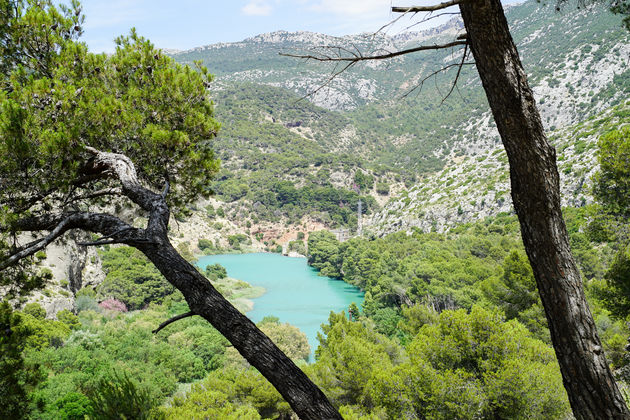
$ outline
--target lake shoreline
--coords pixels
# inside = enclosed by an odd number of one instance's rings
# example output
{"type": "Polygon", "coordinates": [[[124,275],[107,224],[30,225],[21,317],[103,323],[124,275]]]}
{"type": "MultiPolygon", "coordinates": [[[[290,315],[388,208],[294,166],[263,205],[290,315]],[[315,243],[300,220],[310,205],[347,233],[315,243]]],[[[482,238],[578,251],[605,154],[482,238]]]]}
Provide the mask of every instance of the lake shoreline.
{"type": "Polygon", "coordinates": [[[259,252],[258,253],[222,254],[204,256],[197,260],[196,265],[202,267],[217,263],[226,268],[228,277],[244,281],[255,288],[262,287],[266,291],[258,297],[247,295],[231,296],[244,308],[247,316],[254,322],[259,322],[266,316],[274,316],[279,318],[281,322],[296,326],[307,335],[311,349],[311,357],[318,344],[317,334],[321,332],[320,326],[328,321],[330,312],[346,311],[352,302],[360,306],[363,302],[364,296],[360,289],[341,280],[319,275],[319,271],[307,264],[306,258],[286,257],[279,253],[259,252]],[[254,302],[251,310],[247,300],[254,302]]]}
{"type": "Polygon", "coordinates": [[[273,254],[279,255],[290,258],[307,258],[307,256],[302,254],[296,253],[292,251],[286,254],[255,249],[253,248],[245,251],[241,250],[221,250],[221,252],[206,254],[195,254],[193,255],[195,259],[191,262],[194,264],[201,258],[205,257],[209,257],[223,255],[236,255],[259,254],[273,254]]]}

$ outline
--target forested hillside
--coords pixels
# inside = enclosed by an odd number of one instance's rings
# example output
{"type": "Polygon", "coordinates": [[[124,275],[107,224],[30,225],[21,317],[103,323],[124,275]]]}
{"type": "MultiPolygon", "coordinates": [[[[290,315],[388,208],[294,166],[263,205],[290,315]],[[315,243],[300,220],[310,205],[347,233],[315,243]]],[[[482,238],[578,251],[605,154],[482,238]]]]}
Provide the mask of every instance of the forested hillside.
{"type": "Polygon", "coordinates": [[[366,195],[374,189],[373,171],[386,177],[386,170],[369,163],[367,158],[335,148],[334,139],[325,134],[345,130],[350,123],[342,116],[314,105],[285,90],[251,83],[234,83],[216,92],[217,114],[223,125],[222,134],[213,144],[222,162],[222,169],[212,187],[218,198],[232,204],[233,214],[241,214],[240,221],[250,220],[255,223],[261,220],[279,221],[283,219],[296,225],[306,216],[319,219],[329,225],[356,226],[357,201],[362,198],[365,211],[371,212],[377,209],[374,199],[366,195]],[[371,180],[369,184],[360,181],[362,176],[371,180]],[[253,220],[241,215],[250,215],[253,220]]]}
{"type": "MultiPolygon", "coordinates": [[[[399,233],[373,240],[356,238],[342,244],[326,231],[311,235],[309,242],[309,262],[323,273],[359,286],[367,292],[363,310],[350,307],[347,314],[332,314],[322,333],[314,364],[302,366],[349,419],[369,414],[375,418],[398,418],[411,410],[429,418],[485,418],[499,415],[507,417],[565,418],[569,409],[531,270],[522,249],[516,217],[505,214],[476,223],[458,226],[445,234],[415,232],[410,235],[399,233]],[[457,385],[468,392],[450,392],[457,385]]],[[[98,416],[98,411],[116,410],[133,415],[139,411],[154,417],[179,418],[201,416],[221,418],[271,418],[290,415],[290,409],[268,383],[230,348],[217,332],[198,319],[182,320],[154,336],[151,331],[160,321],[185,310],[185,305],[166,283],[144,280],[135,286],[133,267],[146,273],[152,272],[146,260],[134,261],[123,248],[102,251],[107,268],[107,279],[96,293],[116,297],[101,301],[89,288],[78,293],[76,316],[67,311],[58,315],[59,321],[45,320],[43,311],[35,302],[11,317],[26,328],[27,343],[24,364],[31,367],[30,380],[37,384],[32,395],[36,418],[69,418],[73,412],[98,416]],[[140,311],[133,309],[147,297],[154,303],[140,311]],[[129,399],[134,392],[137,396],[130,405],[120,406],[119,399],[129,399]]],[[[601,241],[601,232],[587,225],[588,210],[567,210],[566,217],[605,348],[612,365],[625,379],[627,327],[606,298],[614,289],[604,280],[618,246],[615,242],[601,241]]],[[[309,355],[300,332],[270,317],[260,325],[296,361],[309,355]]],[[[205,273],[226,295],[243,296],[245,292],[226,280],[219,267],[211,267],[205,273]]],[[[11,312],[4,306],[4,316],[11,312]]]]}
{"type": "MultiPolygon", "coordinates": [[[[230,173],[250,179],[252,164],[262,178],[274,170],[295,185],[321,183],[326,176],[336,187],[352,188],[355,168],[361,168],[376,179],[382,193],[392,189],[397,197],[371,220],[374,233],[392,232],[410,225],[428,229],[479,218],[511,209],[504,155],[475,69],[465,65],[459,77],[457,89],[444,101],[456,74],[454,67],[427,79],[432,73],[461,59],[450,51],[431,51],[401,56],[392,60],[360,63],[340,75],[313,96],[307,95],[326,83],[332,69],[327,64],[286,57],[278,53],[313,53],[319,47],[352,43],[365,53],[413,47],[421,43],[436,43],[463,30],[461,21],[454,20],[433,30],[395,36],[383,34],[335,38],[309,32],[264,34],[238,43],[212,45],[174,54],[175,59],[185,64],[199,59],[217,74],[218,119],[225,122],[218,149],[230,173]],[[286,158],[295,161],[288,170],[271,144],[260,139],[268,133],[285,144],[286,158]],[[333,106],[318,99],[322,96],[328,99],[347,95],[348,106],[333,106]],[[316,154],[320,148],[333,153],[335,157],[316,154]],[[232,125],[236,114],[248,116],[232,125]],[[273,170],[263,161],[275,158],[273,170]],[[304,152],[290,157],[291,149],[304,152]],[[257,162],[249,162],[254,151],[257,162]],[[444,184],[452,193],[443,193],[444,184]]],[[[620,20],[603,5],[593,5],[584,10],[560,9],[530,1],[507,8],[506,14],[546,125],[559,148],[568,149],[575,126],[592,117],[616,114],[611,124],[625,120],[626,102],[630,88],[628,64],[630,39],[620,20]],[[570,26],[571,38],[565,35],[570,26]]],[[[570,162],[575,158],[570,147],[561,160],[563,188],[570,191],[566,204],[577,205],[588,198],[588,174],[570,162]]],[[[248,193],[228,182],[228,202],[248,193]]],[[[593,148],[575,155],[585,166],[593,156],[593,148]]],[[[253,188],[274,191],[274,185],[258,182],[253,188]]],[[[595,134],[578,140],[592,145],[595,134]]],[[[372,190],[374,198],[389,196],[372,190]]],[[[215,189],[223,191],[221,179],[215,189]]]]}

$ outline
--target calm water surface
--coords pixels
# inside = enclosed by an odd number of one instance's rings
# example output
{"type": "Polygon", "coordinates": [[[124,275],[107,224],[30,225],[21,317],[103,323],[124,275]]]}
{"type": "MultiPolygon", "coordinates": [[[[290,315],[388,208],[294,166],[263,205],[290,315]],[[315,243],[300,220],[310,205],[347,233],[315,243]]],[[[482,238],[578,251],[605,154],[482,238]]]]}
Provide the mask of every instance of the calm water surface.
{"type": "Polygon", "coordinates": [[[255,286],[262,286],[267,290],[263,296],[253,299],[254,309],[246,314],[252,321],[258,322],[268,315],[273,315],[279,318],[281,322],[286,322],[296,326],[307,335],[312,352],[311,361],[313,361],[313,353],[318,344],[316,337],[322,323],[327,323],[330,311],[347,311],[349,304],[355,302],[359,307],[363,302],[363,293],[357,288],[339,280],[318,276],[316,270],[308,266],[305,258],[292,258],[270,253],[216,255],[201,257],[197,262],[198,266],[205,269],[207,265],[218,263],[226,268],[228,276],[245,281],[255,286]]]}

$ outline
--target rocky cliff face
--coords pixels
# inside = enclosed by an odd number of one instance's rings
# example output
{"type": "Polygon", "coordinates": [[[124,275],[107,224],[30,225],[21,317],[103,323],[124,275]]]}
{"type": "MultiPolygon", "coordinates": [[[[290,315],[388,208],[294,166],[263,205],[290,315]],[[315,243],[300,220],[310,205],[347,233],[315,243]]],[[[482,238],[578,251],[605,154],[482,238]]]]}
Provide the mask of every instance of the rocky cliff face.
{"type": "MultiPolygon", "coordinates": [[[[472,142],[463,154],[451,156],[451,161],[443,170],[428,176],[418,185],[411,188],[385,205],[383,209],[366,222],[369,226],[367,230],[379,235],[417,227],[425,231],[443,231],[454,225],[481,219],[502,212],[513,212],[510,193],[510,185],[507,158],[500,142],[472,142]]],[[[591,191],[593,174],[598,170],[596,155],[597,141],[600,135],[621,125],[630,124],[630,100],[599,114],[581,123],[565,127],[550,133],[550,140],[557,149],[563,206],[579,207],[592,201],[591,191]]]]}
{"type": "Polygon", "coordinates": [[[45,309],[49,318],[54,318],[58,312],[65,309],[69,310],[73,309],[75,293],[83,287],[94,287],[102,282],[105,276],[96,249],[77,245],[77,242],[89,240],[88,234],[72,232],[63,240],[57,241],[47,247],[45,253],[45,257],[40,260],[39,264],[41,268],[52,272],[53,278],[43,290],[35,292],[28,298],[28,302],[37,302],[45,309]]]}
{"type": "MultiPolygon", "coordinates": [[[[477,75],[472,67],[464,68],[458,83],[458,89],[446,102],[442,100],[454,77],[454,71],[441,73],[417,89],[422,81],[434,71],[461,60],[461,52],[449,51],[403,56],[393,61],[367,62],[341,74],[308,100],[335,112],[348,123],[337,131],[319,131],[321,135],[336,139],[339,152],[361,153],[370,161],[414,172],[421,178],[420,183],[404,190],[371,219],[372,230],[380,234],[412,226],[442,230],[451,225],[511,210],[506,160],[477,75]]],[[[507,8],[506,14],[537,100],[544,124],[558,149],[565,205],[580,205],[590,200],[589,179],[596,167],[594,155],[597,133],[584,128],[582,122],[592,118],[604,118],[615,107],[620,107],[630,94],[630,36],[621,25],[620,18],[612,15],[603,4],[577,10],[569,7],[557,12],[554,5],[544,5],[532,0],[507,8]],[[582,129],[587,130],[585,135],[575,134],[582,129]]],[[[337,38],[309,32],[276,32],[257,36],[238,43],[205,47],[206,55],[199,50],[177,53],[176,60],[202,59],[219,77],[220,83],[242,80],[276,86],[303,95],[320,87],[330,77],[330,69],[321,63],[301,61],[278,56],[278,52],[318,52],[320,47],[356,45],[363,53],[390,51],[451,40],[463,32],[461,20],[453,19],[445,24],[424,31],[372,37],[356,36],[337,38]],[[239,59],[229,58],[237,51],[239,59]]],[[[307,123],[303,128],[316,135],[319,129],[307,123]]],[[[624,123],[626,117],[618,117],[618,123],[624,123]]]]}

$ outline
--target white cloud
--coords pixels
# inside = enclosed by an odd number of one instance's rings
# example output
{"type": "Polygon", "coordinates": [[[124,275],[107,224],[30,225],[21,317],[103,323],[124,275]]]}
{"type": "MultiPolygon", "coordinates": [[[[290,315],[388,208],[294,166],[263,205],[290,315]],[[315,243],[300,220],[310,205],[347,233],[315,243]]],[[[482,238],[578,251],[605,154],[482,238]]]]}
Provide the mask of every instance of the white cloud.
{"type": "Polygon", "coordinates": [[[89,29],[106,28],[118,25],[133,26],[146,19],[147,15],[146,10],[148,6],[147,2],[142,0],[138,1],[120,0],[110,0],[106,2],[90,0],[81,1],[86,17],[85,28],[89,29]]]}
{"type": "Polygon", "coordinates": [[[246,15],[261,16],[267,16],[271,14],[272,10],[271,5],[264,0],[252,0],[240,10],[246,15]]]}
{"type": "Polygon", "coordinates": [[[351,15],[361,15],[377,13],[382,13],[388,11],[391,4],[391,0],[345,0],[341,1],[337,0],[318,0],[311,5],[311,10],[318,12],[330,13],[348,16],[351,15]]]}

